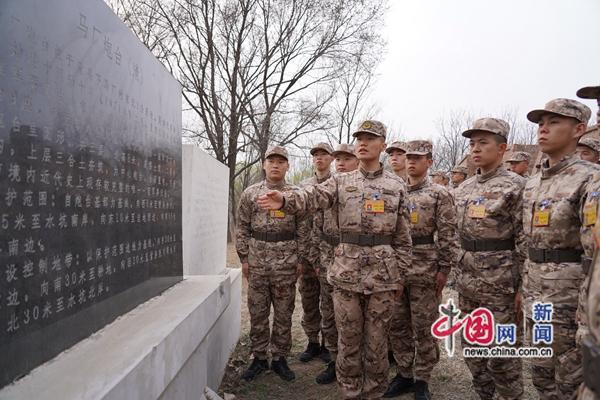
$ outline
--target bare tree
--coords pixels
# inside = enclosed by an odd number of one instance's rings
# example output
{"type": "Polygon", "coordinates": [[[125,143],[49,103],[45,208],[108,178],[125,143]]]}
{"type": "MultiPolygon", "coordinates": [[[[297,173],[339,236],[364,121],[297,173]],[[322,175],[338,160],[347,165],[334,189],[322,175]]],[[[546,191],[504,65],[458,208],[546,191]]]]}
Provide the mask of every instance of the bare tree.
{"type": "Polygon", "coordinates": [[[375,77],[374,73],[377,60],[377,55],[381,53],[384,43],[374,38],[368,42],[362,43],[356,54],[349,58],[340,62],[338,77],[336,81],[336,91],[333,116],[336,122],[334,138],[337,143],[349,143],[353,140],[352,132],[357,119],[361,114],[374,114],[374,105],[365,103],[375,77]]]}
{"type": "Polygon", "coordinates": [[[517,144],[530,145],[537,144],[537,129],[536,125],[524,119],[519,118],[519,113],[517,108],[513,107],[508,107],[500,114],[500,118],[508,122],[511,128],[508,140],[509,144],[517,144]]]}
{"type": "Polygon", "coordinates": [[[472,116],[469,112],[462,110],[455,110],[437,120],[437,125],[438,135],[434,143],[434,169],[439,169],[447,171],[460,162],[466,153],[468,148],[468,141],[460,134],[464,131],[469,128],[473,120],[472,116]]]}
{"type": "Polygon", "coordinates": [[[263,160],[268,146],[274,143],[295,145],[300,137],[329,131],[332,127],[330,104],[335,93],[336,81],[340,79],[338,66],[341,60],[354,60],[361,51],[380,37],[375,27],[379,26],[387,0],[106,0],[113,8],[181,83],[185,102],[185,136],[201,145],[229,168],[230,202],[236,205],[237,193],[234,183],[238,177],[244,176],[243,182],[248,182],[248,171],[263,160]]]}

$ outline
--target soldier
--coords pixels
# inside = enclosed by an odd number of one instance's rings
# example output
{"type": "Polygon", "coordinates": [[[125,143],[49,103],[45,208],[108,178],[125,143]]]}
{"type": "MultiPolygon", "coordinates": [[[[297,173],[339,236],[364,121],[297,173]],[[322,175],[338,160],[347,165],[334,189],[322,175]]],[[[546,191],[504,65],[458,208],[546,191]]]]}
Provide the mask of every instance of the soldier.
{"type": "MultiPolygon", "coordinates": [[[[522,195],[525,179],[503,168],[503,156],[507,147],[507,138],[510,128],[504,120],[493,118],[483,118],[474,121],[472,128],[461,134],[469,139],[470,157],[477,169],[476,175],[466,180],[455,192],[459,236],[463,253],[459,267],[461,271],[457,284],[460,307],[463,312],[469,313],[479,307],[486,307],[491,311],[497,324],[517,323],[517,311],[520,307],[518,292],[522,258],[515,250],[515,242],[522,234],[522,195]]],[[[474,388],[481,399],[492,399],[496,391],[501,399],[519,399],[523,394],[522,369],[520,358],[465,358],[466,363],[472,374],[474,388]]],[[[469,345],[463,339],[463,346],[469,345]]]]}
{"type": "Polygon", "coordinates": [[[449,181],[449,180],[446,173],[440,170],[437,170],[430,173],[430,177],[431,177],[433,183],[443,186],[447,186],[449,181]]]}
{"type": "MultiPolygon", "coordinates": [[[[319,247],[311,244],[311,237],[300,239],[307,241],[306,249],[307,253],[302,255],[303,271],[299,281],[299,290],[301,297],[303,312],[301,324],[308,339],[307,349],[299,357],[300,361],[307,362],[318,356],[326,362],[330,362],[330,353],[324,343],[319,344],[319,333],[321,329],[320,296],[320,287],[319,278],[315,271],[319,262],[319,247]]],[[[323,182],[331,176],[330,166],[333,160],[332,154],[333,150],[328,143],[321,142],[315,145],[310,151],[315,172],[313,176],[303,181],[300,186],[305,187],[323,182]]],[[[306,220],[309,232],[313,231],[313,220],[310,215],[306,220]]]]}
{"type": "Polygon", "coordinates": [[[596,164],[600,164],[600,140],[590,135],[586,135],[579,140],[576,150],[577,154],[580,159],[596,164]]]}
{"type": "Polygon", "coordinates": [[[468,171],[467,167],[458,165],[457,165],[452,168],[451,173],[451,181],[452,189],[456,189],[461,184],[465,181],[468,175],[468,171]]]}
{"type": "Polygon", "coordinates": [[[280,146],[274,146],[267,151],[263,167],[265,171],[266,179],[247,188],[242,194],[239,205],[236,247],[242,266],[243,275],[248,279],[248,307],[250,315],[250,336],[252,353],[254,358],[249,368],[243,373],[242,378],[249,381],[269,368],[267,360],[269,343],[272,357],[271,369],[286,381],[294,380],[296,374],[288,368],[286,357],[291,347],[291,334],[292,314],[295,306],[296,282],[299,271],[299,253],[296,231],[300,223],[299,217],[277,210],[264,211],[256,206],[256,200],[260,195],[275,189],[287,192],[297,188],[285,182],[285,176],[289,167],[287,150],[280,146]],[[274,311],[272,332],[269,334],[269,317],[271,305],[274,311]]]}
{"type": "Polygon", "coordinates": [[[509,170],[523,177],[528,178],[529,165],[531,157],[530,153],[522,151],[518,151],[511,154],[510,158],[506,160],[506,163],[509,164],[509,170]]]}
{"type": "Polygon", "coordinates": [[[400,177],[406,182],[407,177],[406,168],[406,152],[405,143],[398,141],[394,141],[387,147],[385,151],[389,155],[388,162],[390,167],[395,174],[400,177]]]}
{"type": "MultiPolygon", "coordinates": [[[[333,287],[327,280],[327,272],[332,264],[334,256],[334,249],[339,243],[339,235],[337,207],[325,210],[320,210],[314,215],[316,232],[313,236],[320,250],[320,267],[317,272],[319,276],[321,292],[322,333],[325,343],[331,354],[331,360],[325,369],[316,378],[317,384],[328,384],[334,382],[336,378],[335,363],[337,356],[338,337],[333,306],[333,287]]],[[[358,168],[359,162],[354,153],[354,146],[349,144],[339,144],[331,155],[335,158],[336,173],[344,173],[353,171],[358,168]]]]}
{"type": "Polygon", "coordinates": [[[533,323],[532,306],[534,302],[553,303],[552,323],[553,327],[553,358],[532,359],[532,379],[541,399],[567,399],[573,396],[582,380],[581,353],[576,344],[578,294],[583,280],[582,259],[585,250],[590,253],[582,239],[585,234],[583,229],[589,218],[583,210],[586,199],[585,194],[594,171],[593,164],[580,160],[575,154],[577,143],[586,130],[591,113],[589,108],[577,101],[568,99],[556,99],[546,103],[545,108],[528,112],[527,118],[538,125],[538,142],[541,150],[548,158],[542,163],[541,172],[527,182],[523,197],[523,225],[526,237],[528,259],[525,264],[523,288],[526,314],[530,327],[533,323]]]}
{"type": "Polygon", "coordinates": [[[407,143],[407,164],[408,182],[407,205],[410,215],[413,255],[412,265],[408,271],[403,295],[394,312],[390,332],[390,341],[398,367],[398,373],[391,383],[384,397],[394,397],[413,389],[417,400],[427,400],[431,398],[428,388],[431,372],[439,360],[439,351],[436,339],[431,334],[431,326],[435,320],[442,290],[452,267],[456,265],[458,257],[458,243],[454,200],[448,189],[430,182],[427,173],[432,164],[432,145],[430,141],[416,140],[407,143]]]}
{"type": "MultiPolygon", "coordinates": [[[[593,232],[593,239],[589,233],[593,230],[582,230],[582,242],[587,243],[584,248],[594,247],[594,259],[589,270],[586,275],[580,291],[578,312],[579,318],[579,324],[577,338],[581,346],[583,354],[583,377],[584,381],[578,395],[578,400],[600,400],[600,387],[598,379],[598,371],[600,371],[600,268],[600,256],[597,251],[600,244],[600,228],[598,208],[598,172],[594,177],[591,190],[588,190],[588,197],[583,209],[588,221],[596,214],[596,220],[593,232]]],[[[600,86],[586,87],[578,90],[577,95],[582,98],[596,99],[598,105],[597,116],[597,123],[600,128],[600,86]]],[[[597,139],[593,138],[593,144],[590,140],[588,147],[596,149],[596,155],[598,154],[597,139]]],[[[587,138],[592,139],[588,134],[579,141],[578,145],[585,144],[587,138]]],[[[586,259],[583,263],[585,269],[586,259]]],[[[580,158],[584,158],[580,152],[580,158]]]]}
{"type": "Polygon", "coordinates": [[[328,281],[334,286],[333,301],[339,338],[336,371],[338,383],[344,399],[376,399],[381,397],[386,389],[386,375],[388,370],[387,347],[387,336],[395,299],[401,295],[403,278],[410,263],[411,242],[405,205],[405,185],[400,178],[384,169],[378,159],[385,148],[386,127],[379,121],[363,121],[354,135],[356,139],[355,153],[360,161],[360,168],[356,171],[335,175],[324,183],[298,191],[282,193],[278,191],[272,191],[259,198],[258,203],[264,209],[280,209],[285,212],[312,211],[318,208],[327,209],[337,206],[340,235],[340,243],[335,249],[333,263],[328,271],[328,281]]]}
{"type": "Polygon", "coordinates": [[[583,338],[582,344],[583,354],[583,371],[584,381],[580,388],[578,395],[578,400],[600,400],[600,380],[597,378],[600,370],[600,255],[598,250],[600,246],[600,215],[598,213],[594,228],[595,247],[594,256],[590,272],[590,281],[588,289],[589,295],[586,300],[588,313],[586,318],[589,322],[589,331],[583,338]]]}

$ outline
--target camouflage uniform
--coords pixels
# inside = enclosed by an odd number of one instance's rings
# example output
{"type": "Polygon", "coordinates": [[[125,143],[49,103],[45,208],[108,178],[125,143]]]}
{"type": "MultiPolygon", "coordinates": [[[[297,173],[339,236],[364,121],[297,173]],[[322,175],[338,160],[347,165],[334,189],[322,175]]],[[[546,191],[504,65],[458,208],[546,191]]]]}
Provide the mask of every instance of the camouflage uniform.
{"type": "MultiPolygon", "coordinates": [[[[295,212],[303,210],[313,212],[318,209],[329,209],[337,205],[341,243],[334,249],[334,260],[328,271],[328,282],[334,286],[333,297],[336,321],[339,336],[336,369],[338,382],[344,399],[379,399],[386,390],[386,377],[388,369],[387,348],[387,338],[393,306],[395,292],[402,287],[403,277],[410,262],[410,252],[411,242],[406,211],[404,207],[405,185],[398,177],[380,168],[377,172],[361,170],[335,175],[324,183],[298,191],[285,193],[284,212],[295,212]]],[[[378,121],[364,121],[355,134],[365,132],[385,137],[385,127],[378,121]]]]}
{"type": "MultiPolygon", "coordinates": [[[[582,381],[581,352],[576,343],[578,294],[584,278],[581,259],[584,252],[591,255],[591,249],[582,238],[589,235],[584,228],[583,208],[586,201],[586,192],[594,169],[592,164],[571,155],[550,168],[547,160],[542,163],[541,172],[528,180],[523,196],[523,225],[528,249],[524,272],[523,290],[525,309],[529,327],[533,326],[532,306],[534,302],[553,303],[553,358],[532,359],[532,379],[541,399],[569,399],[582,381]]],[[[586,123],[590,116],[590,110],[581,103],[566,99],[557,99],[547,103],[545,109],[531,111],[527,116],[530,121],[537,123],[544,114],[550,113],[574,118],[586,123]]]]}
{"type": "MultiPolygon", "coordinates": [[[[598,193],[600,182],[599,174],[595,173],[584,207],[584,221],[582,235],[583,248],[594,248],[594,258],[588,271],[580,292],[578,315],[580,316],[579,322],[578,339],[582,338],[585,353],[587,347],[589,354],[593,348],[596,353],[600,353],[600,255],[597,250],[600,243],[600,213],[598,213],[598,193]],[[592,209],[596,214],[596,220],[592,235],[586,223],[593,216],[592,209]],[[594,243],[590,243],[594,239],[594,243]]],[[[578,400],[600,400],[600,385],[596,386],[595,391],[591,389],[592,383],[598,383],[598,376],[593,376],[592,361],[586,366],[584,364],[584,382],[581,386],[578,396],[578,400]]],[[[577,93],[578,97],[597,99],[600,105],[600,86],[582,88],[577,93]]],[[[585,145],[600,153],[600,141],[587,135],[577,143],[585,145]]],[[[600,368],[600,362],[596,357],[595,368],[600,368]]],[[[597,114],[600,116],[600,106],[597,114]]],[[[600,126],[600,117],[598,122],[600,126]]]]}
{"type": "MultiPolygon", "coordinates": [[[[339,243],[339,233],[337,210],[337,204],[331,208],[317,211],[314,216],[314,220],[313,247],[319,248],[319,278],[321,290],[320,295],[321,295],[322,333],[327,349],[330,351],[332,360],[335,361],[337,357],[338,338],[338,334],[335,322],[335,318],[333,302],[333,286],[327,281],[327,274],[334,259],[334,249],[339,243]]],[[[336,153],[343,153],[354,154],[354,150],[352,145],[344,144],[340,144],[332,154],[335,158],[336,153]]]]}
{"type": "MultiPolygon", "coordinates": [[[[390,341],[398,367],[398,373],[404,377],[413,377],[413,363],[415,379],[428,382],[433,368],[439,360],[439,352],[437,341],[431,334],[431,326],[436,318],[439,302],[436,291],[436,274],[441,272],[447,275],[456,264],[458,256],[458,241],[456,229],[456,219],[454,201],[447,188],[432,183],[426,176],[423,181],[408,186],[407,205],[410,217],[413,248],[413,262],[407,273],[404,293],[395,310],[390,329],[390,341]],[[438,235],[434,242],[434,234],[438,235]]],[[[412,141],[407,144],[407,154],[427,155],[432,152],[432,144],[426,141],[412,141]]]]}
{"type": "MultiPolygon", "coordinates": [[[[515,249],[515,242],[522,234],[522,193],[525,181],[521,176],[508,171],[502,165],[495,169],[482,175],[481,171],[461,184],[455,193],[458,228],[463,254],[459,264],[460,274],[457,284],[459,295],[460,309],[467,314],[479,307],[486,307],[493,313],[495,321],[502,324],[516,323],[517,316],[514,310],[514,300],[520,284],[520,272],[523,259],[515,249]]],[[[495,391],[503,399],[516,399],[522,397],[523,391],[521,359],[503,358],[468,358],[464,359],[472,374],[474,388],[482,399],[492,399],[495,391]]],[[[474,132],[483,131],[507,137],[510,127],[505,121],[492,118],[483,118],[475,121],[472,129],[464,132],[463,136],[469,137],[474,132]]],[[[463,339],[463,346],[470,346],[467,342],[463,339]]]]}
{"type": "MultiPolygon", "coordinates": [[[[299,238],[303,241],[306,241],[305,254],[301,255],[303,259],[304,268],[304,272],[299,280],[299,291],[301,295],[303,314],[301,324],[306,335],[310,343],[319,343],[319,332],[321,329],[322,316],[320,310],[320,296],[321,290],[319,278],[314,270],[319,267],[319,246],[313,242],[313,234],[306,238],[299,238]]],[[[303,181],[299,186],[304,187],[318,184],[327,180],[332,175],[329,173],[325,176],[319,179],[315,174],[311,177],[303,181]]],[[[307,216],[306,221],[308,232],[312,232],[315,230],[313,216],[307,216]]],[[[331,154],[332,150],[329,145],[325,144],[329,148],[325,150],[331,154]]]]}
{"type": "Polygon", "coordinates": [[[257,207],[256,198],[270,190],[291,191],[298,188],[284,182],[273,184],[265,180],[247,188],[242,194],[239,204],[236,240],[236,249],[241,262],[249,264],[248,297],[248,307],[250,315],[250,336],[252,353],[256,359],[267,360],[269,343],[272,358],[285,357],[291,348],[291,331],[292,319],[295,303],[298,257],[299,247],[295,232],[301,221],[300,215],[295,216],[278,210],[266,212],[257,207]],[[272,305],[274,310],[272,333],[269,332],[269,316],[272,305]]]}

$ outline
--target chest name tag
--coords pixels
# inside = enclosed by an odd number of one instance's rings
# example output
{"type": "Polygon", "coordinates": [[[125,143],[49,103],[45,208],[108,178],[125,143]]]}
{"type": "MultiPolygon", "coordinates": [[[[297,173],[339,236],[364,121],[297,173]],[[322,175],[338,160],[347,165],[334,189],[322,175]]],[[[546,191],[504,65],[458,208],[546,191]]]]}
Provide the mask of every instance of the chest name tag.
{"type": "Polygon", "coordinates": [[[270,210],[270,217],[280,219],[285,218],[286,215],[284,211],[278,210],[270,210]]]}
{"type": "Polygon", "coordinates": [[[468,216],[471,218],[478,219],[482,219],[486,217],[486,210],[484,205],[478,204],[470,204],[468,208],[468,216]]]}
{"type": "Polygon", "coordinates": [[[536,210],[533,215],[533,226],[538,227],[544,227],[549,226],[550,218],[550,211],[548,210],[536,210]]]}
{"type": "Polygon", "coordinates": [[[414,211],[410,212],[410,221],[413,225],[417,224],[419,219],[419,215],[417,211],[414,211]]]}
{"type": "Polygon", "coordinates": [[[597,214],[597,206],[595,202],[591,203],[589,203],[585,204],[583,211],[584,217],[584,226],[591,226],[595,225],[597,214]]]}
{"type": "Polygon", "coordinates": [[[364,205],[364,211],[370,213],[384,213],[385,209],[385,207],[384,200],[365,200],[364,205]]]}

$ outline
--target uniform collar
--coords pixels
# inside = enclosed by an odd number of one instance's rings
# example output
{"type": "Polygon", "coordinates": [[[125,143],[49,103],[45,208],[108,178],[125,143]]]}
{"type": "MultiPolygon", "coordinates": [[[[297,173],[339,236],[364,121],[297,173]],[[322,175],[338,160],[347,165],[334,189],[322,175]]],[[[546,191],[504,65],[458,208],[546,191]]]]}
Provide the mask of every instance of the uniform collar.
{"type": "Polygon", "coordinates": [[[480,183],[486,182],[488,180],[500,174],[505,171],[504,165],[500,164],[497,168],[484,174],[482,174],[480,169],[477,169],[476,176],[477,182],[480,183]]]}
{"type": "Polygon", "coordinates": [[[551,177],[555,175],[563,169],[577,161],[579,159],[575,156],[575,152],[571,154],[567,155],[559,162],[555,165],[551,167],[549,165],[549,159],[545,160],[541,165],[541,179],[546,179],[551,177]]]}
{"type": "Polygon", "coordinates": [[[408,192],[410,192],[418,190],[428,186],[431,184],[429,177],[426,176],[424,179],[417,183],[413,185],[412,185],[407,182],[407,188],[408,192]]]}
{"type": "Polygon", "coordinates": [[[264,181],[265,186],[269,189],[273,190],[274,189],[281,189],[286,185],[286,181],[284,180],[277,182],[271,182],[266,179],[264,181]]]}
{"type": "Polygon", "coordinates": [[[359,170],[366,179],[374,179],[383,175],[383,166],[380,162],[380,167],[378,170],[374,171],[368,171],[364,170],[361,166],[359,170]]]}
{"type": "Polygon", "coordinates": [[[314,177],[318,184],[324,182],[331,177],[331,171],[329,171],[325,177],[321,178],[318,177],[316,172],[314,173],[314,177]]]}

